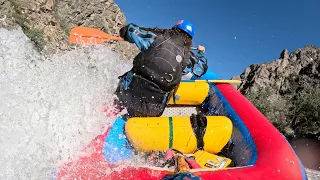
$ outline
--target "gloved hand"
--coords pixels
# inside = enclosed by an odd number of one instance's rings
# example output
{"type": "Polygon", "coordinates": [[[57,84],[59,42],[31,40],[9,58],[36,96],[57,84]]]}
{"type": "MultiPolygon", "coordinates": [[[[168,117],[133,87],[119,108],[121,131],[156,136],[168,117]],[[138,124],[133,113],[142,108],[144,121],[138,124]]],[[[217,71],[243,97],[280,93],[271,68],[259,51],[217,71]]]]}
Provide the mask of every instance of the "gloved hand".
{"type": "Polygon", "coordinates": [[[154,40],[157,36],[153,33],[149,31],[145,31],[139,28],[140,27],[136,25],[132,23],[120,29],[120,36],[125,40],[131,43],[135,43],[139,49],[143,51],[148,49],[153,42],[154,40]]]}
{"type": "Polygon", "coordinates": [[[197,50],[200,51],[205,52],[205,47],[200,45],[198,45],[197,50]]]}
{"type": "Polygon", "coordinates": [[[128,33],[127,35],[129,27],[135,26],[135,27],[139,28],[139,26],[135,24],[131,23],[121,28],[119,32],[121,38],[122,38],[127,41],[129,41],[128,36],[127,38],[128,33]]]}

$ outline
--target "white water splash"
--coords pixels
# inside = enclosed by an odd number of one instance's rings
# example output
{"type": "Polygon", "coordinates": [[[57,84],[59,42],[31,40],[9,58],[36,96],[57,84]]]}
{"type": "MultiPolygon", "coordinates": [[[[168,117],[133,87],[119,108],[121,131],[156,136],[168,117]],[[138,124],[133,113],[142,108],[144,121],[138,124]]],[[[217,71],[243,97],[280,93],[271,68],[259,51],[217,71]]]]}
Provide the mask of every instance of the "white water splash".
{"type": "Polygon", "coordinates": [[[19,30],[8,31],[0,28],[0,155],[0,179],[49,179],[52,171],[67,160],[74,156],[96,136],[105,130],[100,127],[110,125],[114,119],[108,119],[103,115],[102,108],[103,104],[110,102],[113,93],[118,83],[118,77],[131,68],[131,62],[120,61],[118,55],[103,45],[71,51],[46,58],[35,51],[29,39],[19,30]]]}

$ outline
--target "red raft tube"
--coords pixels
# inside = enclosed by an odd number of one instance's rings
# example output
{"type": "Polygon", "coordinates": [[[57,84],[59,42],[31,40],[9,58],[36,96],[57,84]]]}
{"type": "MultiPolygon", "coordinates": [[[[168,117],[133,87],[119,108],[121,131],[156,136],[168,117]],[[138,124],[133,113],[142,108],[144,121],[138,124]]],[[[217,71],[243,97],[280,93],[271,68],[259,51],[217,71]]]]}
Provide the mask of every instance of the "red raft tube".
{"type": "MultiPolygon", "coordinates": [[[[259,180],[257,179],[267,180],[271,179],[278,180],[307,180],[306,174],[302,164],[292,148],[285,138],[270,122],[263,114],[256,109],[254,105],[250,102],[238,91],[231,84],[216,84],[208,82],[209,86],[209,106],[216,108],[220,115],[228,117],[233,123],[232,139],[234,144],[232,151],[228,153],[230,158],[235,163],[236,167],[230,167],[223,169],[193,169],[193,173],[203,179],[214,180],[259,180]]],[[[103,134],[96,137],[88,147],[84,151],[90,155],[82,157],[76,161],[66,163],[54,173],[53,179],[103,179],[118,180],[122,179],[129,180],[141,179],[146,180],[159,180],[171,173],[166,169],[146,167],[136,167],[131,165],[123,167],[119,170],[116,165],[109,162],[110,158],[106,156],[105,148],[108,135],[108,131],[103,134]]],[[[195,82],[191,80],[186,82],[195,82]]]]}

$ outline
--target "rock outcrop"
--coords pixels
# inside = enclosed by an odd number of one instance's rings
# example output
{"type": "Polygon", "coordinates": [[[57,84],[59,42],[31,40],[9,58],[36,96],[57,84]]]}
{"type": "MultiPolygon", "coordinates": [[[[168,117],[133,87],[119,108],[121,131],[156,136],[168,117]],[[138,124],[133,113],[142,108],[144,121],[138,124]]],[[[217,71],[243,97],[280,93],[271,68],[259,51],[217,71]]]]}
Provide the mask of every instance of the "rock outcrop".
{"type": "MultiPolygon", "coordinates": [[[[279,58],[270,63],[254,64],[247,68],[245,70],[240,76],[243,81],[238,88],[242,94],[248,97],[255,106],[271,120],[276,127],[288,137],[300,137],[305,136],[318,138],[320,134],[320,89],[320,49],[314,46],[308,45],[303,48],[298,49],[289,54],[287,50],[282,51],[279,58]]],[[[235,77],[232,79],[239,78],[240,77],[235,77]]]]}
{"type": "MultiPolygon", "coordinates": [[[[61,50],[66,50],[72,48],[68,42],[68,38],[70,29],[76,26],[82,26],[93,27],[104,31],[107,33],[117,36],[120,28],[126,23],[126,17],[113,0],[94,0],[90,1],[82,0],[75,1],[69,0],[0,0],[0,17],[2,21],[0,21],[0,26],[8,29],[20,26],[24,32],[35,44],[37,48],[47,53],[54,53],[61,50]]],[[[108,44],[113,50],[119,53],[122,59],[132,59],[139,51],[136,46],[127,42],[111,41],[108,44]]]]}

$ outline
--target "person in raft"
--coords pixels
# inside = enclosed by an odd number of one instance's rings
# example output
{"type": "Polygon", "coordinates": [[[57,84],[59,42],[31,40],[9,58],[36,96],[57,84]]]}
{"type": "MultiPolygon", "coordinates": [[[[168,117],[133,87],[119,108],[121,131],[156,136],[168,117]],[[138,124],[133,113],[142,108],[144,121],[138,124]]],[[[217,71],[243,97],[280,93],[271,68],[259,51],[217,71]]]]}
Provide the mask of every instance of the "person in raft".
{"type": "Polygon", "coordinates": [[[105,108],[106,116],[113,116],[117,114],[126,107],[128,112],[129,116],[138,116],[142,117],[149,116],[161,116],[167,103],[169,94],[179,85],[181,79],[189,79],[193,77],[199,77],[206,73],[207,69],[207,60],[204,55],[205,48],[202,46],[197,46],[198,54],[196,55],[191,51],[192,41],[194,34],[194,27],[190,21],[180,20],[170,29],[148,28],[144,28],[131,23],[120,29],[120,36],[130,43],[134,43],[142,51],[134,58],[133,67],[130,71],[119,77],[120,81],[115,93],[118,98],[114,102],[114,108],[105,108]]]}
{"type": "Polygon", "coordinates": [[[185,68],[190,57],[190,53],[192,44],[192,39],[194,35],[194,27],[191,22],[184,20],[180,20],[171,29],[149,28],[143,28],[131,23],[125,26],[120,29],[120,36],[125,40],[131,43],[135,43],[141,51],[134,59],[132,69],[119,77],[120,79],[117,89],[115,93],[118,99],[115,99],[114,106],[115,104],[114,112],[110,112],[114,115],[126,108],[130,117],[161,116],[166,106],[170,94],[180,83],[182,76],[182,72],[185,68]]]}

